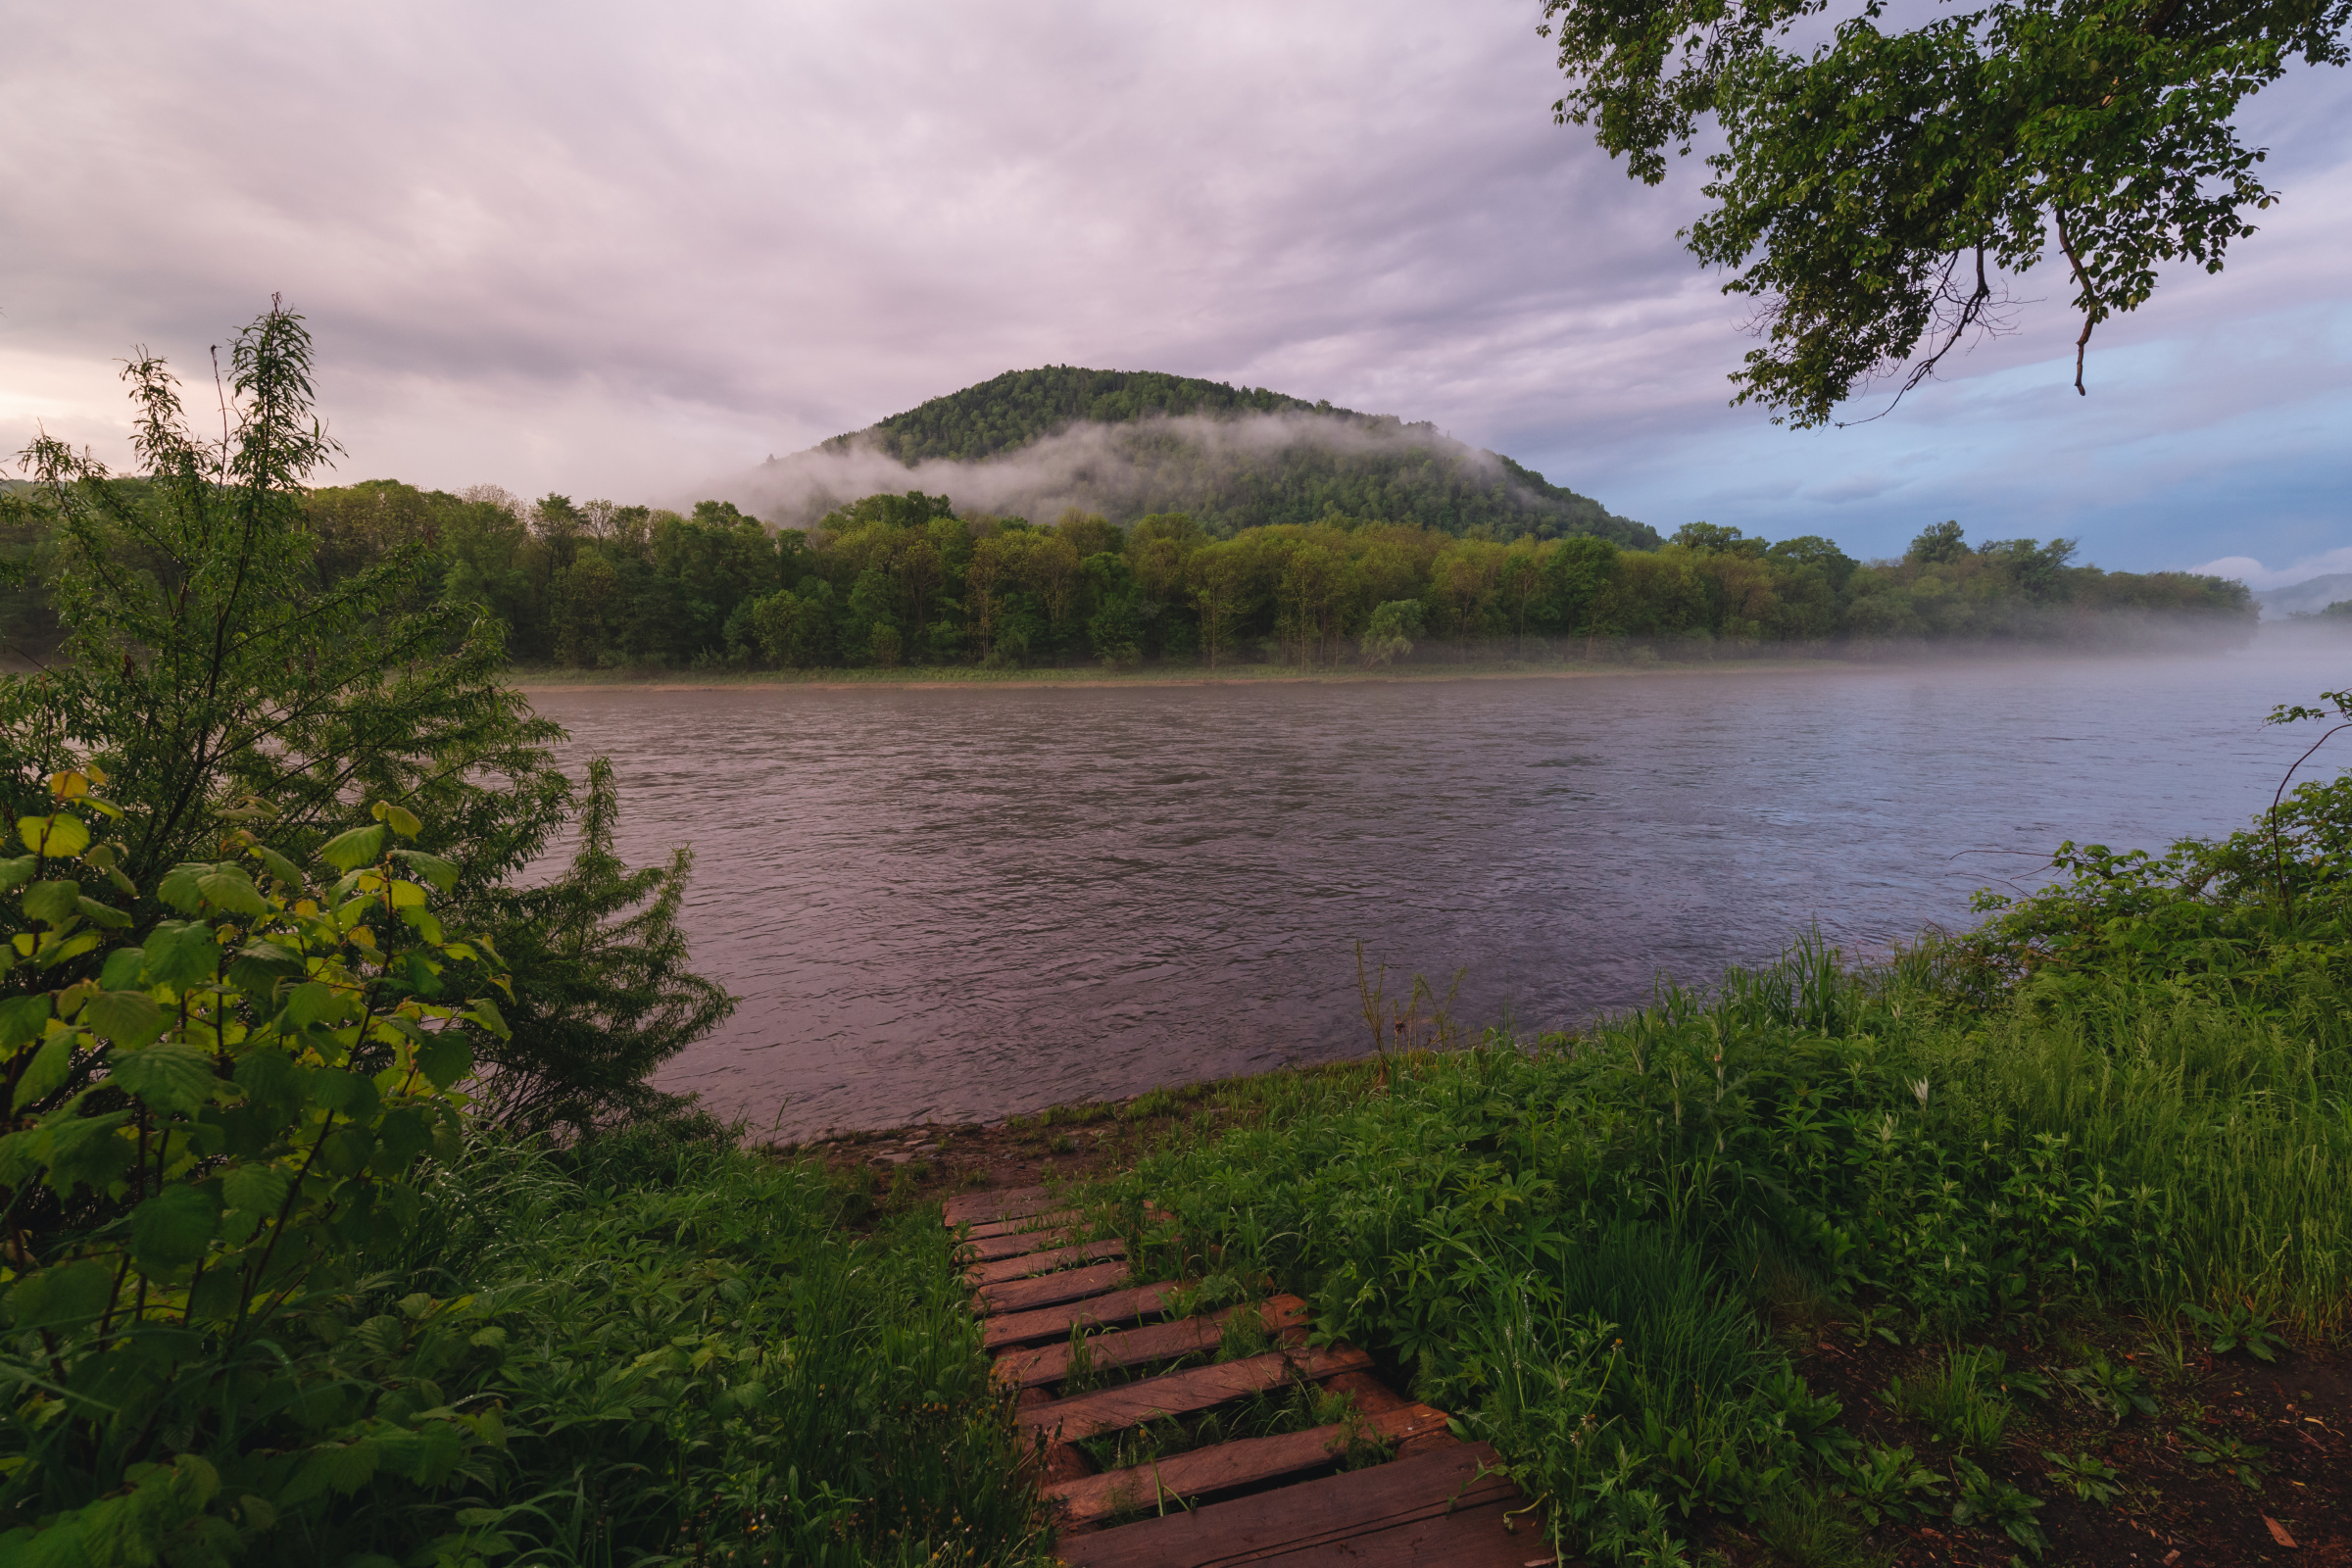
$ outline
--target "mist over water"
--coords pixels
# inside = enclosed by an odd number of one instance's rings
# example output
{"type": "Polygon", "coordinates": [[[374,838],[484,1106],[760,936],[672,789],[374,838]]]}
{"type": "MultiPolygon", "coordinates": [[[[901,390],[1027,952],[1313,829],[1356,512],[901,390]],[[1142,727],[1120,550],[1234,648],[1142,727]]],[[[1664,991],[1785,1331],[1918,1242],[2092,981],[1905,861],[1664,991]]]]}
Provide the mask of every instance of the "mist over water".
{"type": "Polygon", "coordinates": [[[1703,983],[1726,963],[1768,958],[1810,921],[1851,950],[1964,921],[1972,889],[2026,874],[2062,839],[2144,847],[2239,826],[2268,801],[2282,769],[2317,735],[2263,726],[2270,707],[2341,684],[2341,649],[2315,643],[2230,655],[1401,684],[906,689],[573,689],[534,694],[538,710],[570,727],[569,767],[609,753],[622,788],[622,852],[641,864],[689,842],[699,858],[685,917],[699,966],[745,999],[737,1015],[660,1079],[780,1136],[921,1120],[987,1119],[1062,1101],[1364,1053],[1352,949],[1441,983],[1461,968],[1460,1014],[1548,1028],[1642,1001],[1658,971],[1703,983]]]}

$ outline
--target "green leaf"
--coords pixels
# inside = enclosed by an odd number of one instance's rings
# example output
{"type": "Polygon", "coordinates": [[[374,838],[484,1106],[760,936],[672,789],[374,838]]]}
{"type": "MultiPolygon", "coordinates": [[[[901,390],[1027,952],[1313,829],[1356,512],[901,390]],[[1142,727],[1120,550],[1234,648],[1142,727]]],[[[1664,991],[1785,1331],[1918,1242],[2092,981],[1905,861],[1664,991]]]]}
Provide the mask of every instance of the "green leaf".
{"type": "Polygon", "coordinates": [[[255,853],[270,875],[290,889],[301,890],[308,884],[299,868],[290,860],[275,851],[265,847],[257,847],[255,853]]]}
{"type": "Polygon", "coordinates": [[[400,807],[389,803],[379,803],[373,813],[402,837],[413,839],[418,835],[421,829],[421,822],[415,814],[400,807]]]}
{"type": "Polygon", "coordinates": [[[264,1049],[248,1052],[239,1057],[233,1072],[234,1081],[253,1102],[288,1111],[302,1100],[309,1070],[300,1066],[279,1051],[264,1049]]]}
{"type": "Polygon", "coordinates": [[[289,1030],[299,1030],[318,1022],[336,1019],[346,1010],[336,990],[324,982],[309,981],[290,988],[285,997],[284,1023],[289,1030]]]}
{"type": "Polygon", "coordinates": [[[197,1048],[177,1041],[149,1046],[142,1050],[109,1055],[110,1079],[151,1108],[168,1112],[185,1112],[210,1100],[216,1084],[214,1057],[197,1048]]]}
{"type": "Polygon", "coordinates": [[[19,1281],[5,1299],[12,1320],[20,1330],[70,1328],[93,1320],[105,1311],[114,1291],[114,1271],[105,1261],[92,1258],[46,1268],[19,1281]]]}
{"type": "Polygon", "coordinates": [[[268,1163],[250,1162],[233,1167],[223,1181],[223,1197],[228,1208],[269,1216],[275,1214],[282,1204],[290,1185],[289,1173],[268,1163]]]}
{"type": "Polygon", "coordinates": [[[373,1163],[378,1174],[395,1174],[406,1168],[413,1159],[430,1146],[432,1133],[431,1124],[421,1111],[412,1107],[400,1107],[387,1112],[378,1125],[379,1155],[373,1163]]]}
{"type": "Polygon", "coordinates": [[[54,926],[61,926],[79,915],[80,886],[75,880],[43,880],[26,887],[22,903],[24,912],[29,918],[54,926]]]}
{"type": "Polygon", "coordinates": [[[130,1119],[128,1111],[117,1111],[98,1116],[73,1116],[36,1130],[44,1136],[37,1156],[45,1166],[44,1183],[60,1195],[70,1195],[76,1186],[103,1192],[129,1164],[132,1143],[115,1133],[130,1119]]]}
{"type": "Polygon", "coordinates": [[[152,1277],[201,1260],[218,1225],[219,1209],[213,1198],[201,1188],[183,1185],[169,1186],[134,1209],[131,1216],[131,1250],[134,1265],[152,1277]]]}
{"type": "Polygon", "coordinates": [[[372,1080],[363,1075],[335,1068],[322,1068],[314,1073],[311,1083],[312,1099],[319,1105],[357,1120],[364,1120],[372,1115],[379,1102],[372,1080]]]}
{"type": "Polygon", "coordinates": [[[81,915],[96,925],[109,930],[126,930],[133,922],[129,914],[86,897],[76,899],[76,907],[81,915]]]}
{"type": "Polygon", "coordinates": [[[43,1025],[52,1014],[52,999],[47,993],[13,997],[0,1002],[0,1051],[12,1051],[39,1037],[43,1025]]]}
{"type": "Polygon", "coordinates": [[[35,967],[42,969],[50,968],[97,949],[101,944],[102,938],[98,932],[84,930],[58,944],[43,949],[36,955],[35,967]]]}
{"type": "Polygon", "coordinates": [[[169,1027],[171,1019],[157,1004],[143,993],[132,991],[103,991],[89,998],[82,1007],[80,1021],[97,1034],[116,1045],[134,1052],[150,1045],[169,1027]]]}
{"type": "Polygon", "coordinates": [[[140,985],[145,958],[144,953],[136,947],[120,948],[109,954],[101,971],[100,984],[102,989],[111,991],[130,989],[140,985]]]}
{"type": "Polygon", "coordinates": [[[458,867],[452,862],[419,851],[399,850],[394,852],[395,858],[404,862],[422,875],[437,889],[446,894],[455,887],[459,874],[458,867]]]}
{"type": "Polygon", "coordinates": [[[192,916],[198,912],[201,898],[199,879],[214,868],[204,863],[188,862],[177,866],[164,876],[158,885],[158,897],[169,906],[183,915],[192,916]]]}
{"type": "Polygon", "coordinates": [[[450,1030],[436,1035],[416,1050],[415,1056],[416,1063],[437,1090],[445,1091],[465,1077],[473,1064],[473,1054],[467,1041],[458,1031],[450,1030]]]}
{"type": "Polygon", "coordinates": [[[18,819],[18,832],[26,848],[51,858],[71,858],[78,856],[92,843],[88,827],[76,816],[63,811],[47,816],[28,816],[18,819]]]}
{"type": "Polygon", "coordinates": [[[39,863],[38,858],[30,855],[14,858],[0,859],[0,893],[11,891],[25,884],[37,871],[39,863]]]}
{"type": "Polygon", "coordinates": [[[148,985],[169,985],[184,991],[192,984],[211,979],[217,972],[221,953],[210,924],[194,921],[165,921],[151,932],[145,944],[146,958],[141,980],[148,985]]]}
{"type": "Polygon", "coordinates": [[[372,862],[379,858],[386,832],[381,825],[351,830],[327,842],[319,851],[319,858],[335,869],[348,872],[372,862]]]}
{"type": "Polygon", "coordinates": [[[12,1110],[21,1110],[44,1098],[65,1082],[71,1068],[75,1043],[81,1038],[75,1031],[66,1030],[53,1036],[41,1046],[18,1082],[12,1101],[12,1110]]]}
{"type": "Polygon", "coordinates": [[[197,888],[207,903],[227,912],[252,917],[266,916],[271,912],[271,906],[261,894],[241,867],[225,864],[212,868],[197,878],[197,888]]]}

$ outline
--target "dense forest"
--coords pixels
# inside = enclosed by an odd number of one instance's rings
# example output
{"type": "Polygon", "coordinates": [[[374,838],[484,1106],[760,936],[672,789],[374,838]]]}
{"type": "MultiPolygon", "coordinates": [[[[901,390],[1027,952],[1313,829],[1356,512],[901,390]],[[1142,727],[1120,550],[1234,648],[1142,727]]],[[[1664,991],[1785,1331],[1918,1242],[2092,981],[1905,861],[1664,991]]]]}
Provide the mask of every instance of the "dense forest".
{"type": "Polygon", "coordinates": [[[1271,391],[1163,374],[1052,367],[1006,373],[765,466],[747,481],[762,514],[797,527],[869,492],[915,490],[947,494],[960,514],[1006,513],[1042,518],[1074,507],[1124,525],[1150,515],[1182,511],[1211,539],[1255,526],[1310,523],[1334,512],[1496,541],[1591,534],[1639,548],[1655,548],[1658,533],[1498,454],[1468,446],[1426,423],[1358,413],[1271,391]]]}
{"type": "MultiPolygon", "coordinates": [[[[1213,538],[1186,514],[1150,515],[1123,529],[1099,514],[1068,513],[1054,524],[958,516],[944,496],[872,495],[804,530],[773,530],[723,502],[704,501],[689,514],[551,495],[529,505],[500,491],[427,492],[392,480],[309,491],[306,508],[323,579],[346,578],[406,549],[425,552],[439,593],[503,622],[511,656],[525,664],[595,668],[785,668],[977,664],[991,666],[1279,663],[1298,667],[1608,656],[1641,646],[1686,656],[1771,645],[2107,641],[2183,625],[2207,641],[2243,640],[2255,613],[2242,584],[2181,573],[2129,574],[2073,564],[2070,541],[1967,541],[1955,521],[1926,529],[1901,560],[1862,564],[1819,536],[1768,542],[1720,525],[1690,523],[1654,552],[1588,536],[1501,543],[1341,514],[1213,538]]],[[[54,638],[38,568],[48,547],[28,513],[6,547],[36,569],[0,599],[13,646],[37,658],[54,638]]]]}

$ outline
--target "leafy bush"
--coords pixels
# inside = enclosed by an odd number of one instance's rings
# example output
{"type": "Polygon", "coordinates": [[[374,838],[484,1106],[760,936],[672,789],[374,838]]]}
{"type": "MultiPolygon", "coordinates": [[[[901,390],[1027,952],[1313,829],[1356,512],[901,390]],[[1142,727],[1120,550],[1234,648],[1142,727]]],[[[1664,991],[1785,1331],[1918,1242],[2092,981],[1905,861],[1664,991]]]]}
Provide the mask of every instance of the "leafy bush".
{"type": "MultiPolygon", "coordinates": [[[[97,833],[121,810],[91,792],[103,774],[64,770],[51,779],[52,810],[16,823],[28,855],[0,866],[23,910],[0,1018],[10,1111],[0,1155],[7,1229],[5,1366],[23,1395],[0,1445],[0,1541],[62,1560],[211,1561],[383,1470],[421,1484],[443,1481],[497,1421],[407,1391],[369,1390],[290,1375],[284,1341],[297,1322],[356,1283],[364,1250],[396,1237],[417,1214],[416,1159],[460,1148],[460,1083],[472,1063],[462,1021],[497,1034],[504,1026],[493,1003],[449,996],[463,972],[499,982],[495,955],[444,930],[429,905],[457,876],[447,861],[395,845],[421,825],[396,807],[322,846],[320,857],[339,877],[323,889],[243,828],[230,835],[231,859],[177,865],[155,888],[170,912],[133,945],[128,913],[82,892],[81,876],[101,876],[121,898],[136,891],[97,833]]],[[[451,1350],[430,1298],[410,1298],[371,1339],[426,1341],[424,1379],[451,1350]]]]}

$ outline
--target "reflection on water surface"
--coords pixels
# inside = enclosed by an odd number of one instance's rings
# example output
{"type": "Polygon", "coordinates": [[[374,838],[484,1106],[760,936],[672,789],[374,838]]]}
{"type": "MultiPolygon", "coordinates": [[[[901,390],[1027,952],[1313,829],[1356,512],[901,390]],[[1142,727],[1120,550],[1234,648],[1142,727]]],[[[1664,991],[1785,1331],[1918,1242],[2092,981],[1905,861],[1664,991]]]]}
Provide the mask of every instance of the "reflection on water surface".
{"type": "Polygon", "coordinates": [[[1810,920],[1838,943],[1869,945],[1965,918],[1969,891],[2029,866],[2062,839],[2146,847],[2246,820],[2307,740],[2260,724],[2269,708],[2341,683],[2321,650],[2208,658],[1434,683],[1128,688],[554,690],[532,700],[572,731],[567,766],[609,753],[623,790],[622,852],[641,864],[685,841],[699,858],[686,916],[699,966],[744,998],[736,1017],[663,1072],[662,1082],[781,1132],[972,1118],[1362,1051],[1352,948],[1439,979],[1464,968],[1460,1011],[1543,1028],[1640,1000],[1659,970],[1702,981],[1727,961],[1765,958],[1810,920]]]}

